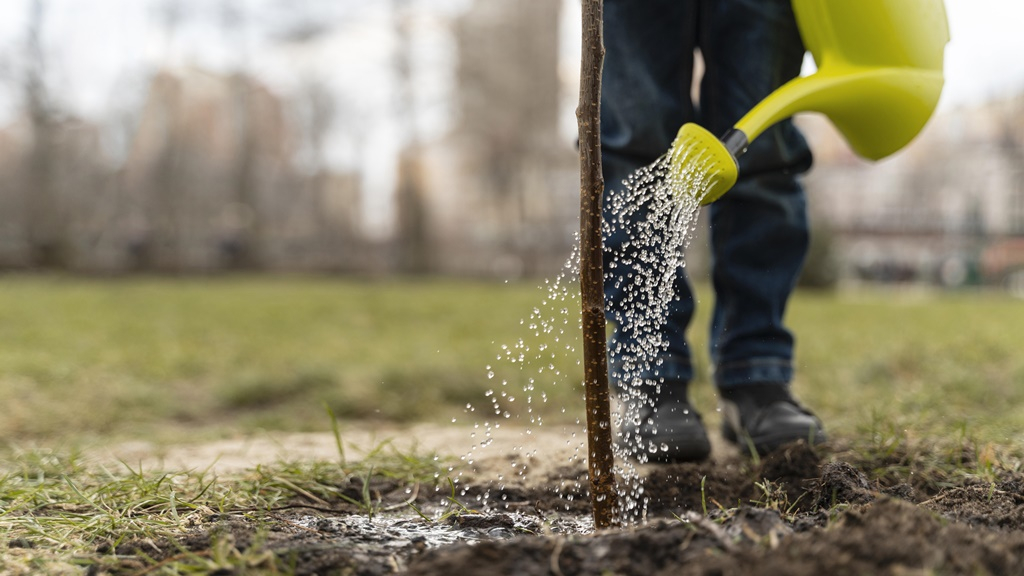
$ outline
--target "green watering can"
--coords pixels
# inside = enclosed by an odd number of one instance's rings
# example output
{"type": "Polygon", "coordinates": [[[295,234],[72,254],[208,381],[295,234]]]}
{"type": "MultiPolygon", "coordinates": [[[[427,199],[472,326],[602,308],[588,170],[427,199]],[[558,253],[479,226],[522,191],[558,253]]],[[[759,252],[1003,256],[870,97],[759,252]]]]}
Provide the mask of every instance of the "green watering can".
{"type": "Polygon", "coordinates": [[[734,185],[738,176],[737,157],[745,151],[749,143],[774,124],[799,112],[812,111],[826,114],[858,155],[876,161],[904,147],[918,134],[933,113],[943,86],[943,54],[949,35],[943,0],[792,0],[800,35],[818,66],[817,73],[787,82],[747,113],[720,141],[697,124],[687,123],[680,129],[669,153],[674,175],[683,180],[696,164],[708,180],[701,204],[713,203],[734,185]]]}

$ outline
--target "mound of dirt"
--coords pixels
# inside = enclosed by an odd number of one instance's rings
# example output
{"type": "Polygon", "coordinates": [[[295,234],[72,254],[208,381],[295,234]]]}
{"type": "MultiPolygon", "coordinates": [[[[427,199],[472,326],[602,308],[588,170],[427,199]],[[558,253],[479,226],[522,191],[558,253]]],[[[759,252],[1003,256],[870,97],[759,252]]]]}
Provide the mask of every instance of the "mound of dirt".
{"type": "MultiPolygon", "coordinates": [[[[532,474],[495,481],[494,469],[479,461],[475,473],[464,477],[458,499],[472,506],[442,508],[444,488],[416,503],[432,520],[413,513],[399,501],[382,501],[374,516],[341,501],[316,508],[299,498],[287,509],[210,516],[190,533],[174,542],[130,542],[117,547],[124,573],[150,569],[188,553],[197,559],[231,556],[248,569],[300,574],[343,574],[361,576],[400,574],[458,576],[619,574],[623,575],[696,574],[1024,574],[1024,476],[1012,471],[995,471],[993,481],[983,482],[968,474],[953,475],[940,482],[920,480],[934,471],[854,458],[850,453],[797,442],[755,462],[721,450],[707,463],[641,467],[643,521],[636,526],[593,532],[583,463],[570,459],[531,468],[532,474]]],[[[506,463],[521,456],[502,454],[496,459],[506,463]]]]}
{"type": "Polygon", "coordinates": [[[659,521],[639,529],[561,538],[520,537],[509,542],[486,542],[474,546],[464,545],[426,552],[415,559],[407,573],[426,575],[448,574],[455,571],[464,576],[511,574],[528,576],[613,573],[634,575],[707,574],[787,574],[794,575],[849,574],[901,574],[913,571],[959,574],[1020,574],[1024,534],[979,531],[958,523],[951,523],[912,504],[885,497],[872,504],[853,507],[837,515],[830,526],[793,535],[790,523],[773,510],[744,509],[718,521],[690,522],[659,521]]]}

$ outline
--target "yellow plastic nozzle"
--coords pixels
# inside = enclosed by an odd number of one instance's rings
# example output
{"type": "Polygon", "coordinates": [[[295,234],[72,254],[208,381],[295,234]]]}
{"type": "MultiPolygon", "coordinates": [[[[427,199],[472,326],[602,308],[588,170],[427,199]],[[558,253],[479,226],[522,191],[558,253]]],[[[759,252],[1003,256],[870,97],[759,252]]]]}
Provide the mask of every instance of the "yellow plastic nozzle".
{"type": "Polygon", "coordinates": [[[690,194],[703,205],[713,203],[736,183],[738,176],[738,162],[725,144],[701,126],[693,123],[686,123],[680,128],[669,152],[670,170],[677,193],[690,194]]]}

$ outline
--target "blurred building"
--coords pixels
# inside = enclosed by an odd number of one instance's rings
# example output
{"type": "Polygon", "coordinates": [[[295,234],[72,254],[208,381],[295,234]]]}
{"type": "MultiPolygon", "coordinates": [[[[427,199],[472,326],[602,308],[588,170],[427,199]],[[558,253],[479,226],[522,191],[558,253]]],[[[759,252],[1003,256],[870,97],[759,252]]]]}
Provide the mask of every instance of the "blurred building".
{"type": "Polygon", "coordinates": [[[456,104],[459,116],[453,130],[441,141],[410,150],[403,165],[399,197],[403,229],[419,225],[423,244],[430,247],[430,268],[443,273],[500,275],[504,277],[555,272],[563,265],[574,242],[574,231],[578,229],[579,192],[578,161],[575,151],[558,134],[561,84],[558,74],[559,0],[519,0],[512,2],[477,0],[455,25],[458,54],[456,104]],[[410,214],[409,206],[417,197],[422,205],[419,215],[410,214]]]}
{"type": "Polygon", "coordinates": [[[10,125],[0,129],[0,268],[73,267],[88,261],[92,255],[91,248],[100,239],[105,222],[108,197],[90,193],[108,187],[111,181],[110,167],[102,152],[100,128],[91,122],[72,116],[41,112],[22,115],[10,125]]]}
{"type": "Polygon", "coordinates": [[[215,269],[223,267],[260,267],[266,263],[271,246],[268,238],[281,233],[282,211],[290,210],[286,199],[274,193],[286,186],[293,144],[281,102],[258,82],[244,75],[223,76],[192,69],[161,71],[152,78],[124,169],[127,228],[131,231],[132,268],[169,271],[215,269]]]}
{"type": "Polygon", "coordinates": [[[196,272],[237,269],[296,270],[358,270],[380,268],[360,235],[361,194],[359,174],[333,172],[324,163],[298,170],[294,160],[297,139],[301,137],[286,103],[254,78],[242,74],[220,75],[196,69],[161,70],[150,79],[142,106],[133,117],[126,157],[118,164],[105,155],[101,127],[57,112],[39,119],[27,114],[0,133],[0,268],[57,268],[87,271],[117,271],[196,272]]]}
{"type": "Polygon", "coordinates": [[[812,209],[833,233],[844,277],[868,281],[897,282],[935,282],[952,287],[975,282],[1005,283],[1024,269],[1024,252],[1015,257],[1009,246],[1020,246],[1016,239],[1024,237],[1024,135],[1012,127],[1024,125],[1024,95],[971,108],[962,108],[938,114],[912,144],[892,158],[872,164],[856,158],[837,132],[822,117],[808,116],[799,120],[815,151],[815,166],[807,179],[812,209]],[[992,249],[1002,254],[998,259],[986,255],[992,249]]]}

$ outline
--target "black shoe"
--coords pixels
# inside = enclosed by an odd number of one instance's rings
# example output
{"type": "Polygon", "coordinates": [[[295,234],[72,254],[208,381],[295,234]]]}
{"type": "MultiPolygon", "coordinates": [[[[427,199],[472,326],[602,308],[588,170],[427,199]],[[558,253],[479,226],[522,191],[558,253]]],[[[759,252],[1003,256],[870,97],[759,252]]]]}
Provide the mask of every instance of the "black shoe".
{"type": "Polygon", "coordinates": [[[646,402],[639,408],[639,418],[635,412],[624,414],[617,441],[622,450],[632,459],[642,463],[665,463],[694,462],[704,460],[710,455],[711,447],[700,416],[686,400],[668,399],[655,400],[656,407],[646,402]]]}
{"type": "Polygon", "coordinates": [[[753,448],[759,454],[769,453],[788,443],[803,439],[811,444],[818,444],[827,440],[821,422],[817,417],[794,400],[785,385],[753,385],[722,392],[721,401],[723,416],[723,437],[736,445],[743,451],[749,454],[753,448]]]}

